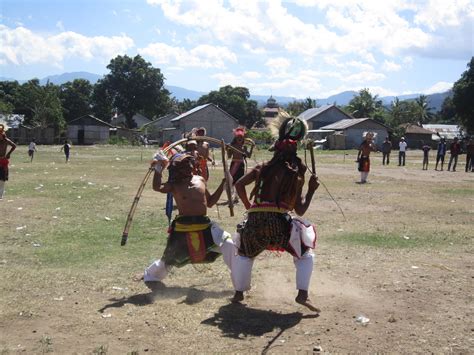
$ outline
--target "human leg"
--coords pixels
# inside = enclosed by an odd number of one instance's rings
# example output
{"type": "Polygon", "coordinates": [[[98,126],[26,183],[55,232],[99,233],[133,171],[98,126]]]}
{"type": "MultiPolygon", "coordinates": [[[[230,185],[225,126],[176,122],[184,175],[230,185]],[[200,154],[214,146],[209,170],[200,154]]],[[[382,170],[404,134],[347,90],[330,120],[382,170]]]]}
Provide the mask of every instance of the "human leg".
{"type": "Polygon", "coordinates": [[[235,292],[232,302],[239,302],[244,299],[243,292],[249,290],[251,287],[251,273],[253,265],[253,259],[239,255],[237,255],[233,261],[231,272],[232,280],[234,286],[235,292]]]}
{"type": "Polygon", "coordinates": [[[387,157],[386,164],[389,165],[390,157],[390,153],[387,153],[387,157]]]}
{"type": "Polygon", "coordinates": [[[450,171],[451,169],[452,163],[454,159],[454,155],[451,155],[449,161],[448,165],[448,169],[446,170],[450,171]]]}
{"type": "Polygon", "coordinates": [[[406,154],[405,152],[402,152],[402,165],[405,166],[405,162],[406,154]]]}
{"type": "Polygon", "coordinates": [[[383,153],[385,152],[381,153],[383,154],[383,163],[382,161],[383,165],[385,165],[386,157],[387,159],[387,153],[383,153]]]}
{"type": "Polygon", "coordinates": [[[167,266],[163,260],[159,259],[155,261],[145,269],[143,276],[143,281],[148,282],[154,282],[161,281],[166,278],[167,275],[171,268],[171,266],[167,266]]]}
{"type": "Polygon", "coordinates": [[[0,180],[0,199],[3,199],[4,194],[4,190],[5,182],[4,180],[0,180]]]}
{"type": "Polygon", "coordinates": [[[294,262],[296,269],[296,286],[298,290],[298,294],[295,300],[298,303],[305,306],[312,311],[317,312],[321,312],[318,308],[313,305],[309,299],[308,293],[310,281],[312,273],[314,261],[314,254],[310,248],[301,258],[294,258],[294,262]]]}
{"type": "Polygon", "coordinates": [[[401,166],[402,162],[402,153],[403,152],[399,151],[399,162],[398,166],[401,166]]]}
{"type": "Polygon", "coordinates": [[[454,160],[453,171],[456,171],[456,168],[458,160],[458,156],[457,153],[454,157],[454,160]]]}

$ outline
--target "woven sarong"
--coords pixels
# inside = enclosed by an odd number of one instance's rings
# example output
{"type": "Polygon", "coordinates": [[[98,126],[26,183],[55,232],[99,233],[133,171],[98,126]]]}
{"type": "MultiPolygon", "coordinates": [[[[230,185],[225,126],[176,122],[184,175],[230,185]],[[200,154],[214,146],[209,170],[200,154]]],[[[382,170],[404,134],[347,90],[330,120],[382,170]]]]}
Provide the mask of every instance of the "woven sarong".
{"type": "Polygon", "coordinates": [[[361,156],[359,160],[358,171],[361,172],[369,172],[370,170],[370,160],[368,156],[361,156]]]}
{"type": "Polygon", "coordinates": [[[180,267],[190,263],[209,263],[214,261],[221,254],[211,250],[217,246],[214,243],[211,232],[211,220],[206,216],[177,216],[171,226],[167,243],[162,259],[167,265],[180,267]]]}
{"type": "Polygon", "coordinates": [[[0,180],[4,181],[8,181],[9,171],[8,167],[9,161],[8,159],[4,158],[0,158],[0,180]]]}

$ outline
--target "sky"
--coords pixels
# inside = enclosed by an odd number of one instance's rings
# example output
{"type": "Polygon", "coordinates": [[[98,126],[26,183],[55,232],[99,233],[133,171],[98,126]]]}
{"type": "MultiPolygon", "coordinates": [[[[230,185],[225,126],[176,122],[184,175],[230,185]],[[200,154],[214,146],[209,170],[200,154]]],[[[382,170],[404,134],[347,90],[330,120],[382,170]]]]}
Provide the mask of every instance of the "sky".
{"type": "Polygon", "coordinates": [[[247,87],[252,95],[265,95],[322,98],[348,90],[368,89],[374,94],[381,96],[444,92],[461,76],[474,53],[474,0],[297,0],[291,1],[209,0],[0,0],[0,76],[20,80],[78,71],[85,71],[102,75],[109,72],[106,66],[117,55],[140,55],[163,73],[166,84],[207,93],[226,85],[247,87]]]}

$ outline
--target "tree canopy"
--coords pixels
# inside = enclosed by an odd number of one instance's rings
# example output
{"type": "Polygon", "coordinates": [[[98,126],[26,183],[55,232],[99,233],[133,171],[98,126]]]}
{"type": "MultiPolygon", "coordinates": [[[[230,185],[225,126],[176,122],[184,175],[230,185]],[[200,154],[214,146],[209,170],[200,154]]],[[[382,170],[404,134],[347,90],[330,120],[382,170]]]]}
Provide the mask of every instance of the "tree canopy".
{"type": "Polygon", "coordinates": [[[366,88],[359,91],[358,95],[354,96],[347,107],[351,115],[356,118],[367,118],[365,117],[376,118],[382,115],[381,110],[383,110],[382,101],[378,99],[378,95],[373,96],[367,88],[366,88]]]}
{"type": "Polygon", "coordinates": [[[217,91],[212,91],[207,94],[200,97],[197,102],[198,105],[213,103],[237,119],[240,124],[250,128],[256,124],[262,124],[262,115],[258,107],[257,102],[253,100],[249,100],[250,94],[248,89],[244,87],[232,87],[231,85],[222,87],[217,91]]]}
{"type": "Polygon", "coordinates": [[[126,117],[126,124],[128,128],[134,128],[136,125],[132,117],[137,113],[141,113],[150,118],[165,114],[171,106],[171,101],[169,95],[169,91],[164,88],[164,77],[159,68],[154,68],[139,55],[132,58],[126,55],[113,58],[107,68],[111,72],[98,82],[99,89],[94,90],[94,101],[101,104],[100,111],[110,103],[113,108],[126,117]]]}
{"type": "Polygon", "coordinates": [[[67,123],[79,117],[92,113],[91,104],[91,97],[93,90],[93,86],[88,80],[80,79],[75,79],[77,80],[60,85],[59,90],[59,97],[61,101],[64,117],[67,123]]]}
{"type": "Polygon", "coordinates": [[[458,117],[462,126],[470,133],[474,133],[474,58],[473,56],[467,66],[469,68],[462,74],[460,79],[454,83],[453,90],[453,104],[458,117]]]}

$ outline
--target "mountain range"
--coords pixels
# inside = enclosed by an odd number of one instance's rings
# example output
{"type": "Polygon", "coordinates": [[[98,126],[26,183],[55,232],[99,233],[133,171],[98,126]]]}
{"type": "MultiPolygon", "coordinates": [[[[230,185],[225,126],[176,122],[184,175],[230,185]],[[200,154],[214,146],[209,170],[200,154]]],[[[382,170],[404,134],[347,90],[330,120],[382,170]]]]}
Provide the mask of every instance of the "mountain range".
{"type": "MultiPolygon", "coordinates": [[[[40,79],[40,84],[43,85],[48,82],[59,85],[75,79],[83,79],[87,80],[93,84],[103,77],[102,75],[86,72],[71,72],[57,75],[53,75],[40,79]]],[[[359,93],[355,91],[346,91],[324,98],[315,98],[316,102],[320,107],[328,104],[347,105],[353,97],[359,93]]],[[[185,99],[196,100],[208,93],[204,92],[195,91],[176,86],[168,85],[164,87],[171,92],[172,96],[181,101],[185,99]]],[[[452,95],[452,90],[449,91],[427,95],[429,106],[433,108],[435,111],[439,111],[445,98],[452,95]]],[[[284,96],[273,96],[279,105],[285,105],[296,100],[304,100],[304,98],[299,98],[284,96]]],[[[251,95],[250,99],[257,101],[260,106],[265,105],[270,95],[251,95]]],[[[398,96],[400,101],[407,100],[413,100],[421,95],[419,94],[412,94],[408,95],[402,95],[398,96]]],[[[395,98],[395,96],[378,97],[384,105],[390,105],[395,98]]],[[[0,77],[0,81],[11,81],[16,79],[0,77]]],[[[20,84],[26,82],[26,80],[18,80],[20,84]]]]}

